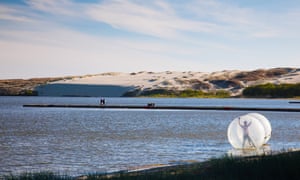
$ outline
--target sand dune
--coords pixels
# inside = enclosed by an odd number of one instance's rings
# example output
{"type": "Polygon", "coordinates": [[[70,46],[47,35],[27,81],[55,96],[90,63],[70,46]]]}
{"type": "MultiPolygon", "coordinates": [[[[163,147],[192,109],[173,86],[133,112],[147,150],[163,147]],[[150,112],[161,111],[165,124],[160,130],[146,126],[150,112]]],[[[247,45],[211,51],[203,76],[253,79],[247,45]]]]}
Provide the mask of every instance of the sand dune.
{"type": "Polygon", "coordinates": [[[125,89],[131,91],[138,89],[139,91],[158,89],[166,89],[179,90],[190,89],[208,91],[214,91],[222,89],[225,90],[230,91],[232,95],[237,95],[241,93],[244,88],[253,85],[268,83],[273,83],[277,84],[286,83],[300,83],[300,69],[292,68],[275,68],[267,70],[243,71],[234,70],[228,71],[221,71],[209,73],[203,72],[190,72],[192,71],[184,72],[169,71],[161,72],[147,72],[145,71],[129,73],[112,72],[94,75],[90,75],[52,82],[51,84],[63,84],[70,85],[68,84],[87,85],[96,85],[100,86],[107,85],[123,87],[128,87],[122,90],[123,94],[125,89]]]}
{"type": "Polygon", "coordinates": [[[25,95],[36,94],[37,90],[39,95],[46,96],[102,96],[117,97],[121,96],[125,93],[133,91],[141,92],[145,91],[158,89],[177,90],[184,90],[188,89],[199,90],[210,92],[218,90],[225,90],[230,92],[232,96],[241,94],[242,90],[246,87],[254,85],[269,83],[277,84],[288,83],[300,83],[300,68],[274,68],[272,69],[260,69],[252,71],[227,70],[208,73],[209,72],[194,72],[190,71],[184,72],[171,71],[157,72],[149,72],[145,71],[128,73],[114,72],[110,72],[99,74],[80,76],[72,76],[56,78],[37,78],[25,80],[0,80],[0,95],[25,95]]]}

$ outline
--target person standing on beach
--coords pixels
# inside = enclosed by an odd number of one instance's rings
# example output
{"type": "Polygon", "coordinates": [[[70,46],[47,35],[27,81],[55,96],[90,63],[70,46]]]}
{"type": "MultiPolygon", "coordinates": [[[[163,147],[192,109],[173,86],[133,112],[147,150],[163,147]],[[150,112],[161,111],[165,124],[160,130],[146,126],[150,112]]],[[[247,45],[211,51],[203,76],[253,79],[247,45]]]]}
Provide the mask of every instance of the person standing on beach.
{"type": "Polygon", "coordinates": [[[244,148],[247,140],[249,144],[249,145],[255,147],[255,145],[249,135],[249,131],[248,129],[252,122],[250,120],[249,124],[245,119],[245,122],[244,120],[242,125],[241,121],[239,117],[239,125],[243,130],[243,143],[242,147],[244,148]]]}

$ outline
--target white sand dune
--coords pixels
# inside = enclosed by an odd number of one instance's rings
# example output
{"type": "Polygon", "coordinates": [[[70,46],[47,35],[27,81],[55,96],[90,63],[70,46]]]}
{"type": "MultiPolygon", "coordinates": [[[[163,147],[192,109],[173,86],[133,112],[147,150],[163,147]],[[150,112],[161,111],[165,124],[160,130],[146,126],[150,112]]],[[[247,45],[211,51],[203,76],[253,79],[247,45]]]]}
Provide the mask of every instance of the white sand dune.
{"type": "Polygon", "coordinates": [[[82,78],[76,78],[69,80],[58,81],[54,82],[55,84],[59,83],[64,84],[82,84],[105,85],[114,85],[133,86],[140,87],[144,89],[148,88],[152,89],[157,88],[174,88],[179,90],[182,89],[186,89],[189,84],[187,81],[196,80],[205,82],[213,78],[220,78],[224,77],[231,76],[239,72],[240,71],[220,72],[211,73],[193,72],[173,72],[169,71],[163,72],[148,72],[142,71],[144,72],[132,73],[107,73],[95,75],[80,77],[82,78]]]}
{"type": "MultiPolygon", "coordinates": [[[[173,71],[157,72],[147,72],[145,71],[130,73],[112,72],[93,75],[88,75],[75,78],[52,82],[51,85],[55,84],[66,85],[65,87],[60,87],[67,93],[68,89],[67,85],[81,85],[76,88],[82,88],[90,86],[95,86],[104,87],[111,86],[118,87],[119,89],[118,93],[108,93],[113,89],[106,89],[103,96],[118,96],[124,92],[136,89],[142,90],[159,89],[171,89],[175,90],[194,89],[208,91],[214,91],[222,89],[230,91],[234,95],[238,95],[246,86],[268,83],[273,83],[277,84],[286,83],[300,83],[300,69],[292,68],[276,68],[268,70],[244,71],[233,70],[227,71],[221,71],[209,73],[205,72],[177,72],[173,71]],[[241,78],[240,73],[247,73],[246,77],[241,78]],[[267,74],[253,78],[252,76],[258,74],[267,74]],[[272,72],[272,76],[266,76],[272,72]]],[[[100,96],[101,93],[92,93],[92,96],[100,96]]],[[[86,91],[82,90],[82,92],[77,95],[82,96],[86,91]]],[[[95,89],[95,91],[101,91],[101,87],[100,89],[95,89]]]]}

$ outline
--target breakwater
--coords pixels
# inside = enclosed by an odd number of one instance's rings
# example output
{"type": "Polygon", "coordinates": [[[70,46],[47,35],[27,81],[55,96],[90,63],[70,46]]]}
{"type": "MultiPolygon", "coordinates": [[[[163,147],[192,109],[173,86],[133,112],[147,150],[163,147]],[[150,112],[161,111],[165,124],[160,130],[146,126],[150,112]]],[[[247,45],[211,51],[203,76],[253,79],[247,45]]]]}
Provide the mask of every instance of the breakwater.
{"type": "Polygon", "coordinates": [[[289,101],[290,104],[298,104],[296,103],[300,104],[300,101],[289,101]]]}
{"type": "Polygon", "coordinates": [[[110,109],[147,109],[168,110],[211,110],[232,111],[269,111],[288,112],[300,112],[300,108],[275,108],[255,107],[244,107],[224,106],[157,106],[153,104],[139,105],[82,105],[62,104],[26,104],[22,106],[24,107],[28,107],[45,108],[89,108],[110,109]]]}

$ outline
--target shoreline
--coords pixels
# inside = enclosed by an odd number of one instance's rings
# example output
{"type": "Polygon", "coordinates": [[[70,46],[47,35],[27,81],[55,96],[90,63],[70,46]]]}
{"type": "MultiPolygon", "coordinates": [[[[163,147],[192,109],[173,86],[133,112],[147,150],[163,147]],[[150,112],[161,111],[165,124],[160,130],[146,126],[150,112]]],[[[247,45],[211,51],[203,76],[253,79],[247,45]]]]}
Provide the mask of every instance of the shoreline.
{"type": "MultiPolygon", "coordinates": [[[[275,176],[269,173],[273,171],[272,167],[277,165],[266,163],[271,166],[259,167],[259,166],[267,161],[279,161],[284,163],[280,166],[289,166],[289,160],[295,159],[295,162],[290,162],[296,164],[294,165],[300,164],[300,148],[296,149],[290,149],[286,151],[280,152],[272,152],[264,154],[259,155],[247,156],[231,156],[227,155],[222,157],[217,158],[213,158],[202,162],[197,162],[182,161],[184,164],[166,165],[152,166],[150,165],[140,169],[131,171],[123,171],[105,174],[98,174],[84,175],[76,177],[76,180],[101,179],[144,179],[142,178],[151,179],[193,179],[201,177],[205,179],[209,177],[215,179],[226,179],[229,170],[231,174],[229,179],[232,179],[236,175],[236,171],[238,171],[239,166],[247,166],[251,167],[252,163],[256,165],[258,164],[258,167],[264,169],[264,171],[271,171],[261,177],[269,178],[267,175],[277,177],[275,172],[275,176]],[[224,171],[225,176],[221,175],[215,175],[215,173],[221,173],[218,171],[224,171]],[[236,169],[230,169],[233,167],[227,167],[233,164],[236,169]]],[[[245,175],[239,173],[239,178],[236,179],[245,178],[252,178],[245,175]]],[[[294,175],[289,179],[298,178],[300,171],[292,173],[298,173],[296,176],[294,175]]],[[[288,177],[292,174],[283,174],[288,177]]],[[[250,171],[256,171],[255,170],[247,169],[250,171]]],[[[282,179],[280,178],[274,178],[277,179],[282,179]]],[[[295,165],[295,170],[297,168],[295,165]]],[[[253,177],[258,177],[254,175],[253,177]]]]}
{"type": "Polygon", "coordinates": [[[191,98],[200,99],[256,99],[275,100],[288,100],[300,102],[300,96],[294,97],[285,97],[287,98],[281,97],[260,97],[262,96],[257,97],[253,97],[237,96],[221,97],[213,96],[197,97],[189,96],[191,97],[172,96],[122,96],[118,97],[104,96],[68,96],[70,95],[64,96],[48,96],[30,95],[1,95],[0,93],[0,97],[45,97],[62,98],[66,97],[71,98],[101,98],[99,97],[106,98],[155,98],[153,99],[158,98],[158,99],[163,98],[161,99],[168,98],[172,99],[174,98],[187,99],[191,98]]]}
{"type": "Polygon", "coordinates": [[[300,164],[300,148],[295,149],[290,149],[277,152],[272,152],[264,154],[251,156],[237,156],[225,155],[221,157],[210,159],[202,162],[194,161],[184,161],[176,162],[179,164],[160,164],[146,165],[126,170],[108,173],[97,173],[85,174],[77,176],[62,175],[51,172],[25,173],[17,175],[12,174],[5,176],[1,176],[5,179],[9,179],[11,180],[16,179],[20,180],[25,179],[42,179],[46,180],[50,179],[65,180],[74,180],[107,179],[121,180],[124,179],[298,179],[300,175],[299,162],[300,164]]]}

